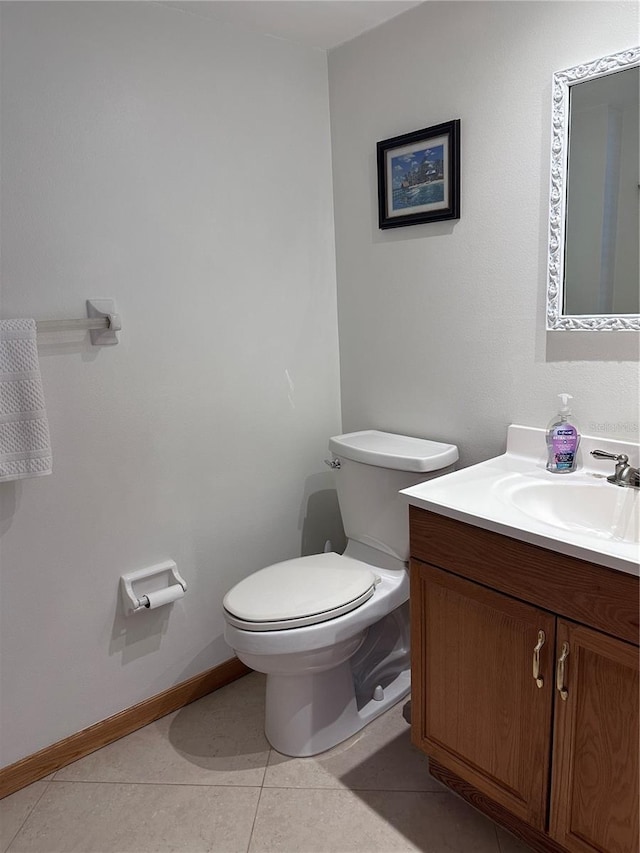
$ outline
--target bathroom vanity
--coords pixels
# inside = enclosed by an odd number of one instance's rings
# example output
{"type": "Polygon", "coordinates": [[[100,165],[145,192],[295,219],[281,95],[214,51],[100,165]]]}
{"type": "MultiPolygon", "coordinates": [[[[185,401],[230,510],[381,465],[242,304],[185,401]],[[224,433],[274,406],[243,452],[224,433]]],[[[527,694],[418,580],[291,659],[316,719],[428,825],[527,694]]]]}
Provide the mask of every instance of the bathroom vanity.
{"type": "MultiPolygon", "coordinates": [[[[589,533],[560,526],[554,531],[523,517],[519,527],[506,499],[503,516],[492,502],[514,478],[527,479],[523,487],[566,488],[572,485],[566,477],[553,479],[538,461],[509,454],[481,465],[476,516],[469,510],[479,475],[471,468],[404,492],[410,502],[412,665],[412,740],[430,757],[430,773],[537,850],[588,853],[637,853],[639,846],[639,595],[637,526],[638,493],[610,486],[597,472],[585,472],[584,488],[609,489],[604,500],[613,500],[619,514],[603,523],[619,525],[609,537],[604,530],[591,532],[599,541],[590,549],[579,541],[589,533]]],[[[512,446],[524,437],[512,433],[512,446]]]]}

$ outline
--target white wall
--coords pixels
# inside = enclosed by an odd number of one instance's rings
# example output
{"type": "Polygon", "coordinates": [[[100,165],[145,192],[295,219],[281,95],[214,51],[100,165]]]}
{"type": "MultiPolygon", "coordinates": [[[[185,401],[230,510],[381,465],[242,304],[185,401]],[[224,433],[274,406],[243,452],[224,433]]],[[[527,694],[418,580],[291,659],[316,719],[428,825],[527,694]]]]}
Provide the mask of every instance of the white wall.
{"type": "Polygon", "coordinates": [[[340,430],[334,250],[326,56],[276,39],[252,35],[153,3],[2,3],[2,316],[82,317],[86,297],[114,296],[125,324],[118,347],[93,349],[80,333],[40,336],[40,355],[54,450],[54,475],[0,486],[2,546],[2,766],[231,657],[223,639],[222,596],[233,583],[267,563],[319,549],[335,531],[335,505],[322,461],[328,436],[340,430]],[[173,556],[189,584],[187,596],[173,607],[124,618],[118,604],[119,575],[173,556]]]}
{"type": "Polygon", "coordinates": [[[502,452],[509,422],[544,426],[556,409],[556,393],[567,391],[575,396],[574,410],[584,432],[633,438],[638,432],[638,336],[633,333],[545,333],[545,300],[550,146],[551,82],[553,72],[631,46],[638,33],[638,5],[614,2],[428,2],[330,53],[329,60],[343,421],[345,431],[370,426],[457,442],[465,465],[502,452]],[[456,118],[461,118],[461,220],[379,231],[377,221],[375,142],[456,118]]]}

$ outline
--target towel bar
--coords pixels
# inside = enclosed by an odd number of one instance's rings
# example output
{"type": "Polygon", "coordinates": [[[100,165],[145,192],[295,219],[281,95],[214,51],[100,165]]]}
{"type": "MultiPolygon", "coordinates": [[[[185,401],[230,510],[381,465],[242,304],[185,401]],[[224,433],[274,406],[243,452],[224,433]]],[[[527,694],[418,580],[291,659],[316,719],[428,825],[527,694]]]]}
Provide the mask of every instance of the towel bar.
{"type": "Polygon", "coordinates": [[[93,299],[86,302],[88,318],[74,319],[60,319],[36,321],[36,328],[38,332],[44,333],[60,331],[89,330],[92,344],[97,345],[110,345],[119,343],[116,332],[122,330],[121,317],[116,311],[115,301],[111,299],[93,299]]]}
{"type": "Polygon", "coordinates": [[[86,330],[111,329],[111,321],[108,316],[101,318],[91,318],[48,320],[36,321],[36,327],[38,332],[47,332],[73,330],[86,330]]]}

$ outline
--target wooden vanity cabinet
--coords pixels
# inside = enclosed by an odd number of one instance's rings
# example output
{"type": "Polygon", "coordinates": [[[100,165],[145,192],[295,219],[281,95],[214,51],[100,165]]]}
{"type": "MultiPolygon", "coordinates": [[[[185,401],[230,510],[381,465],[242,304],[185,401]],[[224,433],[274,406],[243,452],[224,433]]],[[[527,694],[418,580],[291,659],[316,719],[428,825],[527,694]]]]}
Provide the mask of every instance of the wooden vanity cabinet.
{"type": "Polygon", "coordinates": [[[638,648],[611,637],[565,620],[558,620],[557,645],[560,650],[567,644],[569,673],[565,679],[568,691],[567,700],[556,702],[553,747],[553,780],[551,810],[551,835],[569,850],[590,853],[594,850],[621,853],[638,850],[640,829],[638,819],[639,783],[638,745],[639,703],[638,648]]]}
{"type": "Polygon", "coordinates": [[[639,578],[562,555],[411,506],[412,739],[430,758],[431,773],[537,850],[579,853],[638,853],[638,776],[639,682],[638,669],[639,578]]]}
{"type": "Polygon", "coordinates": [[[555,619],[546,612],[445,571],[416,562],[413,566],[423,598],[423,656],[421,672],[424,717],[420,733],[421,745],[432,758],[448,766],[504,805],[520,818],[541,829],[545,826],[548,777],[553,658],[555,619]],[[542,689],[538,688],[532,676],[532,650],[538,644],[538,631],[543,631],[546,640],[540,650],[542,689]]]}

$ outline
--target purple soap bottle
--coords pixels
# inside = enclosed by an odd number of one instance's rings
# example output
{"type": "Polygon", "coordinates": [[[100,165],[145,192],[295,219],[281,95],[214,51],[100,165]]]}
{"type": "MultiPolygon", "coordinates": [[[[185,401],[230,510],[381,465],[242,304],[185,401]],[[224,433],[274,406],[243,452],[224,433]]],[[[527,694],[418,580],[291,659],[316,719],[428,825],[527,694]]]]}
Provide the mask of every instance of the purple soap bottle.
{"type": "Polygon", "coordinates": [[[553,473],[570,473],[576,469],[577,459],[577,452],[580,440],[580,434],[573,420],[568,402],[573,397],[569,394],[563,393],[558,395],[561,400],[562,404],[557,415],[553,417],[547,429],[546,437],[548,458],[546,468],[553,473]]]}

